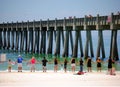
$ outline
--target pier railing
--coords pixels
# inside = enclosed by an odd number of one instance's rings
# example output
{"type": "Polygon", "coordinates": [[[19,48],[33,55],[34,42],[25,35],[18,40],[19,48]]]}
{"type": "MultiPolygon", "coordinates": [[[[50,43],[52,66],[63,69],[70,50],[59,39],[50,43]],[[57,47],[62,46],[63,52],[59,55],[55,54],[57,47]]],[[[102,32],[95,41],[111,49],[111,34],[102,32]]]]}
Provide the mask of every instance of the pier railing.
{"type": "Polygon", "coordinates": [[[81,57],[85,57],[89,56],[88,53],[89,43],[90,45],[91,58],[92,57],[99,57],[100,55],[100,49],[102,52],[102,58],[105,58],[104,42],[103,37],[104,39],[102,32],[104,30],[111,30],[111,38],[110,53],[110,57],[114,58],[117,60],[119,59],[117,45],[117,31],[120,30],[120,14],[114,15],[112,12],[111,15],[105,16],[101,16],[98,14],[97,16],[93,17],[90,15],[91,16],[86,16],[86,14],[84,18],[79,18],[73,17],[61,19],[50,20],[48,19],[45,21],[42,20],[38,21],[32,20],[34,21],[20,22],[14,22],[8,23],[10,22],[4,23],[4,22],[0,24],[0,47],[1,49],[5,49],[19,51],[23,51],[37,53],[52,54],[56,55],[60,55],[61,51],[60,52],[61,46],[61,40],[63,44],[63,49],[62,53],[64,57],[69,55],[69,43],[71,43],[71,47],[72,55],[73,57],[77,57],[78,53],[78,42],[79,40],[80,47],[81,57]],[[98,30],[98,39],[97,54],[95,55],[94,56],[92,39],[91,30],[98,30]],[[84,52],[83,51],[81,36],[81,30],[85,30],[86,32],[86,42],[84,52]],[[75,31],[75,40],[73,40],[72,30],[73,31],[75,31]],[[54,41],[53,41],[53,37],[56,40],[54,41]],[[55,45],[56,46],[53,46],[53,42],[55,45]],[[55,48],[54,52],[53,49],[53,48],[55,48]],[[47,43],[48,41],[48,45],[47,43]],[[74,41],[74,45],[73,43],[74,41]]]}

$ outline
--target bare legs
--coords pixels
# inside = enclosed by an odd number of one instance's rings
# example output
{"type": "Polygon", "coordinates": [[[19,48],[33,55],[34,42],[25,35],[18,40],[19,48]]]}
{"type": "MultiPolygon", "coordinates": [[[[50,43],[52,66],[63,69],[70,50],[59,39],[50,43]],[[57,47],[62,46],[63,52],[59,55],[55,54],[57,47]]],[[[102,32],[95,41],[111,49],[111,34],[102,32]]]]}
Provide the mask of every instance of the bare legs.
{"type": "Polygon", "coordinates": [[[9,66],[8,68],[8,72],[11,72],[12,67],[9,66]]]}
{"type": "Polygon", "coordinates": [[[97,72],[99,72],[100,71],[101,73],[101,67],[97,67],[97,72]]]}
{"type": "Polygon", "coordinates": [[[18,67],[18,72],[22,72],[22,67],[18,67]]]}
{"type": "Polygon", "coordinates": [[[46,72],[47,69],[46,66],[43,66],[43,72],[46,72]]]}
{"type": "Polygon", "coordinates": [[[58,68],[58,65],[55,65],[54,68],[54,72],[57,72],[58,68]]]}
{"type": "Polygon", "coordinates": [[[73,66],[71,68],[73,73],[74,71],[75,73],[75,66],[73,66]]]}
{"type": "Polygon", "coordinates": [[[35,64],[32,64],[31,67],[31,73],[32,71],[35,72],[35,64]]]}
{"type": "Polygon", "coordinates": [[[88,72],[92,72],[92,68],[90,67],[88,67],[88,72]]]}

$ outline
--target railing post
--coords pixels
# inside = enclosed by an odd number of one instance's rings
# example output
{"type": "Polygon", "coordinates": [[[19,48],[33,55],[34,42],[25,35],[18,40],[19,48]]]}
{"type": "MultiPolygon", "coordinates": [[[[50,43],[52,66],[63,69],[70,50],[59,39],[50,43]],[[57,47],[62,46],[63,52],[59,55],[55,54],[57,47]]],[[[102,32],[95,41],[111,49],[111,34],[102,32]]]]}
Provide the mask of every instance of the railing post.
{"type": "Polygon", "coordinates": [[[114,14],[112,12],[110,18],[111,18],[110,25],[110,29],[114,29],[115,28],[114,23],[114,19],[113,18],[114,14]]]}
{"type": "Polygon", "coordinates": [[[97,14],[96,23],[96,30],[100,29],[100,23],[99,18],[99,14],[97,14]]]}
{"type": "Polygon", "coordinates": [[[73,30],[75,30],[76,24],[76,17],[74,15],[73,22],[73,30]]]}

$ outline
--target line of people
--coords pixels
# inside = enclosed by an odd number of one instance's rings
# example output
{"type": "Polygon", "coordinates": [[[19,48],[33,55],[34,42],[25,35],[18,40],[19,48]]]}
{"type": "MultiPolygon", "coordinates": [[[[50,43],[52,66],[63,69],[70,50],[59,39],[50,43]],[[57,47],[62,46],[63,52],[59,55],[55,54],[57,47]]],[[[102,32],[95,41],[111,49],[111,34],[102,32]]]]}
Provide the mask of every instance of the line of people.
{"type": "MultiPolygon", "coordinates": [[[[85,62],[84,62],[82,58],[80,58],[79,63],[80,68],[78,73],[80,74],[84,74],[83,70],[83,66],[86,65],[87,65],[87,70],[88,72],[92,72],[92,62],[93,62],[91,58],[89,56],[85,62]]],[[[11,72],[12,66],[12,65],[17,63],[18,65],[18,72],[22,72],[22,64],[23,58],[19,55],[16,63],[12,62],[9,58],[8,65],[8,72],[11,72]]],[[[113,59],[109,58],[108,63],[108,70],[109,74],[114,75],[115,75],[115,69],[114,64],[115,66],[115,61],[113,59]]],[[[27,63],[27,65],[30,65],[30,68],[31,72],[35,72],[35,64],[38,63],[40,63],[34,58],[36,57],[32,57],[27,63]]],[[[75,58],[71,58],[71,62],[70,60],[71,66],[71,70],[74,74],[76,67],[76,59],[75,58]]],[[[48,60],[44,57],[42,61],[40,62],[42,62],[43,72],[46,72],[47,68],[46,67],[48,60]]],[[[101,66],[102,68],[101,64],[102,60],[98,57],[96,60],[97,66],[97,71],[100,72],[101,72],[101,66]]],[[[59,65],[57,58],[55,58],[54,61],[54,72],[57,72],[58,70],[58,63],[59,65]]],[[[67,59],[65,57],[64,61],[64,65],[63,63],[64,67],[64,72],[67,72],[67,67],[68,63],[69,63],[67,59]]]]}

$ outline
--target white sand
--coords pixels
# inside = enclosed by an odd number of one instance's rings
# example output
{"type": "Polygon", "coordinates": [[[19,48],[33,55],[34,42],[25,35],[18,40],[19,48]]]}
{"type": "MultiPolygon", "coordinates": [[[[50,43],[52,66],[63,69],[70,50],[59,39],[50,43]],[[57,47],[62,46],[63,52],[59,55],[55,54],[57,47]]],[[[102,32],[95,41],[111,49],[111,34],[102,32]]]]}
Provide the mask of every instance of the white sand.
{"type": "Polygon", "coordinates": [[[22,87],[20,86],[25,87],[80,87],[85,86],[89,87],[93,86],[95,87],[97,86],[102,87],[100,86],[109,87],[120,87],[120,72],[116,72],[117,74],[116,76],[108,75],[106,75],[106,72],[98,73],[99,72],[86,73],[83,75],[73,75],[73,73],[67,72],[69,73],[65,73],[60,71],[56,73],[52,72],[54,71],[49,71],[46,73],[42,73],[41,71],[39,72],[33,72],[35,73],[27,72],[21,72],[23,73],[13,72],[10,73],[6,72],[0,72],[0,87],[22,87]]]}

